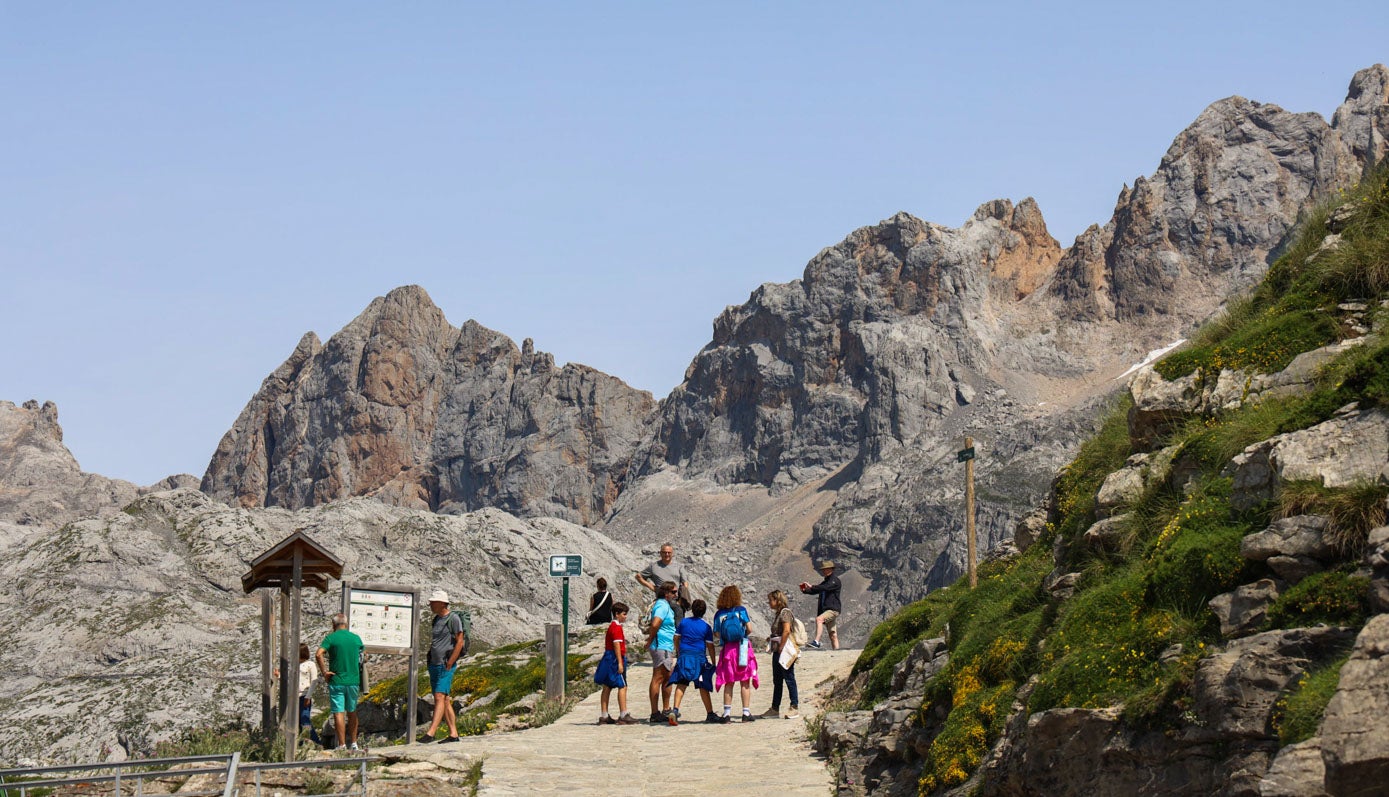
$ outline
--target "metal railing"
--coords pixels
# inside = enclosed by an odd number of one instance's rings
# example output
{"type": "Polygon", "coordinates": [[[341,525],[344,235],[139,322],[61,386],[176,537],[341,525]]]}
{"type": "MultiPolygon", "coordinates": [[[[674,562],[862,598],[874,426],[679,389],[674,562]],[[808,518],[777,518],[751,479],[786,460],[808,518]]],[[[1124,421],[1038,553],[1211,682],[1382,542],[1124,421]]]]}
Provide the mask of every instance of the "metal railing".
{"type": "Polygon", "coordinates": [[[142,797],[145,779],[215,775],[224,776],[224,784],[212,790],[179,792],[188,797],[234,797],[240,753],[221,755],[150,759],[132,759],[116,763],[85,764],[0,770],[0,794],[10,797],[16,792],[20,797],[27,797],[32,789],[55,789],[60,787],[109,783],[114,785],[114,794],[120,797],[124,784],[134,781],[134,795],[142,797]],[[92,773],[88,774],[73,774],[63,777],[64,773],[92,773]]]}
{"type": "MultiPolygon", "coordinates": [[[[333,758],[281,763],[240,763],[240,752],[222,755],[150,759],[132,759],[117,763],[85,764],[0,770],[0,794],[4,797],[28,797],[33,789],[60,789],[65,786],[83,786],[83,794],[99,793],[89,789],[93,785],[112,784],[114,797],[130,794],[143,797],[145,780],[185,778],[202,775],[218,775],[215,788],[187,791],[180,788],[177,793],[182,797],[239,797],[243,787],[254,787],[254,797],[264,797],[263,773],[279,770],[355,767],[357,771],[354,780],[346,785],[346,791],[320,793],[320,797],[367,797],[367,763],[381,760],[377,757],[333,758]]],[[[276,791],[297,791],[299,787],[288,785],[275,785],[276,791]]]]}

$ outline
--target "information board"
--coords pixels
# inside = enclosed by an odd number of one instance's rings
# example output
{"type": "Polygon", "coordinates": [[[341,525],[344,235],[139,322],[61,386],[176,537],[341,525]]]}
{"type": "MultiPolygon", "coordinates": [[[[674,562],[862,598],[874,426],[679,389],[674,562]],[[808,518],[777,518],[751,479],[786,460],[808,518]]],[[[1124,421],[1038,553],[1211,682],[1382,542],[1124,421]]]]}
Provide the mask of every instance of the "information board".
{"type": "Polygon", "coordinates": [[[572,577],[582,575],[582,555],[550,555],[549,560],[549,575],[555,577],[572,577]]]}
{"type": "Polygon", "coordinates": [[[360,636],[368,652],[408,652],[413,649],[416,624],[416,591],[382,589],[374,586],[347,586],[346,606],[350,630],[360,636]]]}

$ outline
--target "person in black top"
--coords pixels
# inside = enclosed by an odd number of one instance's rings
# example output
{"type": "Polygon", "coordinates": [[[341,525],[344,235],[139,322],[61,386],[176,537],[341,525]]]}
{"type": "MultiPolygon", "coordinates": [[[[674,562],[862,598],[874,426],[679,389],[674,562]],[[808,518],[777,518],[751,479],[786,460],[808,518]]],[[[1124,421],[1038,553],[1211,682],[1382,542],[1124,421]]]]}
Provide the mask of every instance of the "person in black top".
{"type": "Polygon", "coordinates": [[[591,598],[590,609],[587,616],[586,623],[592,625],[607,625],[611,623],[613,618],[612,614],[613,600],[612,594],[607,590],[607,581],[601,577],[596,581],[597,591],[591,598]]]}
{"type": "Polygon", "coordinates": [[[839,646],[837,635],[837,619],[842,608],[840,598],[841,584],[839,579],[835,574],[835,563],[830,560],[822,560],[819,569],[824,579],[820,584],[812,586],[807,582],[802,582],[799,586],[801,593],[818,595],[815,638],[807,645],[812,648],[821,648],[821,638],[823,631],[828,630],[832,648],[837,650],[839,646]]]}

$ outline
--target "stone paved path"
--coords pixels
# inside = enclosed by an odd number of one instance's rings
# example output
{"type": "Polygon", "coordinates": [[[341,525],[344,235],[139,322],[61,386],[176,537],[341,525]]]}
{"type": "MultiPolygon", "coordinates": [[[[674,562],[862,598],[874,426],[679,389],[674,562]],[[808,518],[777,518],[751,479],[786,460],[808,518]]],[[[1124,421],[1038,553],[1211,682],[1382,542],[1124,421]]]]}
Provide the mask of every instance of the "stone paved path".
{"type": "MultiPolygon", "coordinates": [[[[684,702],[685,714],[694,721],[678,726],[597,726],[599,693],[592,694],[567,715],[547,727],[496,735],[472,737],[444,746],[415,744],[371,751],[393,762],[428,762],[449,770],[465,769],[469,760],[484,758],[480,795],[555,794],[635,796],[681,793],[827,794],[833,779],[806,739],[805,719],[818,714],[824,690],[821,685],[832,676],[846,676],[860,651],[808,651],[796,667],[801,696],[801,719],[762,718],[753,723],[703,724],[704,709],[696,691],[687,692],[684,702]]],[[[649,683],[649,666],[634,666],[629,707],[638,718],[650,716],[645,684],[649,683]]],[[[755,715],[770,707],[771,687],[770,666],[760,688],[753,693],[752,707],[755,715]]],[[[616,715],[615,695],[611,707],[616,715]]]]}

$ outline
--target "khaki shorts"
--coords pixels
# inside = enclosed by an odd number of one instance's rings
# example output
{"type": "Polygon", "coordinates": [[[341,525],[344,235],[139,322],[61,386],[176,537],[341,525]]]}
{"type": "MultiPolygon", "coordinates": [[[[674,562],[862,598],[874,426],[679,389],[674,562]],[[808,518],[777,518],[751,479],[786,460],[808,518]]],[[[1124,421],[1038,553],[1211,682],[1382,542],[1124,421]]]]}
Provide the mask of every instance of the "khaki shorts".
{"type": "Polygon", "coordinates": [[[816,617],[818,620],[822,621],[824,628],[830,631],[835,631],[837,626],[837,619],[839,615],[839,611],[827,610],[816,617]]]}

